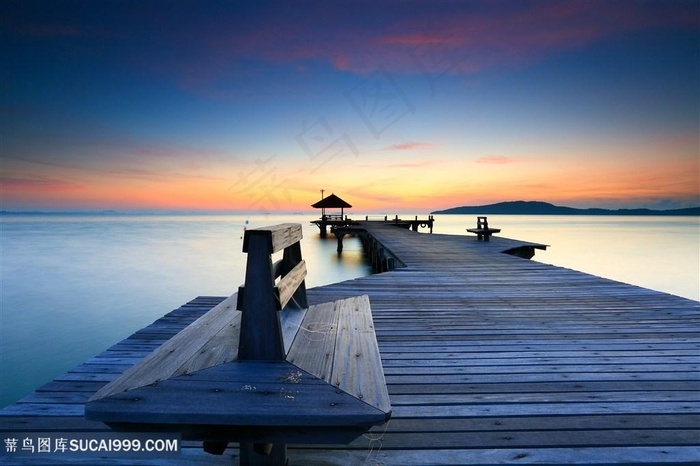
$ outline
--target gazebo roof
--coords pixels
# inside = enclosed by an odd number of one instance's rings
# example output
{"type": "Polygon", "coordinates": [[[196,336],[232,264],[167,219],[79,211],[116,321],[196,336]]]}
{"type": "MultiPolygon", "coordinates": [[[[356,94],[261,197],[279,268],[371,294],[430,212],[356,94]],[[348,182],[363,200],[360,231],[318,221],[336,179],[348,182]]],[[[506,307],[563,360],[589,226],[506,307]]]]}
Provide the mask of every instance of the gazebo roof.
{"type": "Polygon", "coordinates": [[[327,197],[319,201],[312,205],[312,207],[317,208],[351,208],[351,205],[334,194],[332,194],[327,197]]]}

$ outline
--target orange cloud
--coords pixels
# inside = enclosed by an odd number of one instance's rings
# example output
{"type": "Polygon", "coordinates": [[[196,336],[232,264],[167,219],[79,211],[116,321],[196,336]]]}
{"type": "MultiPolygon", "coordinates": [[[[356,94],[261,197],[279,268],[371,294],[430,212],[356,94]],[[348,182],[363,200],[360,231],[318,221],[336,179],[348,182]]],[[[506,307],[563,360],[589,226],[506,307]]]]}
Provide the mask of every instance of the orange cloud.
{"type": "Polygon", "coordinates": [[[388,151],[413,150],[418,149],[422,149],[433,148],[437,146],[433,143],[415,142],[408,142],[406,143],[396,144],[382,148],[384,149],[381,150],[388,151]]]}

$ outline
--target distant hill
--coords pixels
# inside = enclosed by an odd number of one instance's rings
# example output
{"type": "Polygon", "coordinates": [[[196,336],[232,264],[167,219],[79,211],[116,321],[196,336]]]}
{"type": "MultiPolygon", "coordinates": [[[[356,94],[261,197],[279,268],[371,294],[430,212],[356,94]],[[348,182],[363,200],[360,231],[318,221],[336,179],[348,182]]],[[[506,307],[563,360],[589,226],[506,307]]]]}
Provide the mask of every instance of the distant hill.
{"type": "Polygon", "coordinates": [[[666,210],[638,209],[605,209],[599,208],[581,209],[554,205],[549,203],[536,201],[512,201],[480,206],[465,206],[430,212],[434,214],[493,214],[516,215],[600,215],[659,216],[700,216],[700,207],[666,210]]]}

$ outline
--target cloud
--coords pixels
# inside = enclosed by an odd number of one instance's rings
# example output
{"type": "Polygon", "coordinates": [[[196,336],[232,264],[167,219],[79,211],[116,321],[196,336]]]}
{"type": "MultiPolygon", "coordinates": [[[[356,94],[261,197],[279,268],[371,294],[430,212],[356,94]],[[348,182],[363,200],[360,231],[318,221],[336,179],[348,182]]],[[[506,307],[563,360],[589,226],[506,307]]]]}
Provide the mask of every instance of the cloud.
{"type": "Polygon", "coordinates": [[[24,177],[18,176],[4,176],[0,177],[0,184],[2,190],[15,191],[31,191],[58,192],[79,189],[81,185],[71,182],[55,178],[48,177],[40,176],[28,176],[24,177]]]}
{"type": "Polygon", "coordinates": [[[137,179],[169,183],[176,181],[183,181],[188,180],[213,182],[227,180],[223,177],[193,173],[187,173],[179,171],[165,170],[161,168],[152,169],[144,168],[135,168],[115,168],[102,170],[101,173],[114,177],[129,179],[137,179]]]}
{"type": "MultiPolygon", "coordinates": [[[[321,61],[339,70],[360,74],[366,74],[379,70],[417,74],[424,73],[473,73],[490,68],[508,66],[534,60],[553,52],[584,46],[606,37],[648,28],[669,25],[698,27],[688,6],[681,4],[648,4],[640,2],[581,1],[573,2],[519,2],[505,1],[485,4],[416,2],[404,3],[382,3],[367,5],[365,10],[336,4],[324,4],[322,16],[314,7],[283,7],[266,11],[245,28],[209,28],[201,32],[202,47],[209,49],[204,56],[221,64],[229,61],[254,58],[281,63],[296,63],[300,61],[321,61]]],[[[215,66],[196,70],[217,70],[215,66]]]]}
{"type": "MultiPolygon", "coordinates": [[[[469,74],[527,63],[562,50],[585,46],[601,39],[624,33],[662,26],[698,27],[697,8],[690,2],[616,2],[591,0],[560,2],[519,1],[469,2],[308,2],[288,4],[282,2],[243,4],[236,2],[208,3],[205,9],[197,2],[177,2],[164,11],[159,2],[136,3],[125,9],[121,2],[94,2],[83,5],[79,12],[66,12],[57,7],[38,15],[30,8],[9,12],[4,28],[19,36],[67,37],[76,36],[90,40],[71,50],[76,54],[83,53],[117,57],[126,65],[162,74],[187,90],[223,98],[246,92],[245,86],[232,85],[255,64],[279,64],[298,71],[318,63],[335,70],[364,75],[380,70],[391,73],[428,74],[469,74]],[[124,47],[131,43],[139,43],[139,48],[124,47]]],[[[261,65],[261,75],[268,76],[270,70],[261,65]]],[[[252,84],[259,82],[259,77],[249,77],[252,84]]]]}
{"type": "Polygon", "coordinates": [[[489,164],[500,165],[516,163],[520,160],[511,157],[501,156],[484,156],[475,160],[476,163],[489,164]]]}
{"type": "Polygon", "coordinates": [[[467,7],[450,12],[446,9],[437,9],[434,13],[426,12],[413,18],[399,20],[393,29],[398,32],[389,33],[375,40],[383,55],[392,57],[395,61],[388,60],[387,67],[393,66],[406,71],[413,64],[424,73],[441,73],[468,74],[491,68],[516,65],[538,59],[553,52],[584,46],[604,38],[642,29],[668,25],[697,27],[697,21],[690,19],[694,15],[679,4],[668,6],[626,2],[496,2],[479,10],[467,7]],[[402,54],[411,58],[412,63],[400,58],[402,54]]]}
{"type": "Polygon", "coordinates": [[[418,142],[408,142],[406,143],[396,144],[389,146],[383,148],[382,150],[387,151],[398,151],[409,150],[424,149],[433,148],[437,145],[432,143],[418,142]]]}

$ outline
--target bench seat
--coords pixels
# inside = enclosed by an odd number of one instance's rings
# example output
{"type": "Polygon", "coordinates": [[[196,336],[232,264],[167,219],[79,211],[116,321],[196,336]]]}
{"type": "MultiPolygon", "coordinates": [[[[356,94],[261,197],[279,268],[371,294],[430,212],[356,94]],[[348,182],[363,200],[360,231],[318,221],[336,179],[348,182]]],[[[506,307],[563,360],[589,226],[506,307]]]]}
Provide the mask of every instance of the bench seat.
{"type": "Polygon", "coordinates": [[[236,361],[166,380],[154,385],[139,388],[88,403],[87,419],[98,419],[118,431],[179,431],[186,440],[211,440],[211,428],[215,426],[218,430],[217,440],[236,441],[244,440],[251,441],[281,441],[291,443],[284,431],[307,430],[314,443],[335,443],[341,441],[343,434],[350,441],[368,430],[371,426],[384,423],[388,414],[328,384],[322,380],[288,362],[236,361]],[[250,438],[251,433],[236,428],[255,426],[258,438],[250,438]],[[341,428],[329,431],[326,437],[328,427],[341,428]]]}
{"type": "Polygon", "coordinates": [[[484,240],[488,241],[490,236],[493,234],[501,232],[501,229],[491,228],[472,228],[467,230],[468,232],[477,234],[477,239],[480,240],[484,239],[484,240]]]}
{"type": "Polygon", "coordinates": [[[301,256],[302,229],[300,224],[282,224],[245,231],[243,251],[248,253],[245,284],[235,293],[214,307],[93,395],[85,405],[85,418],[103,422],[115,430],[180,432],[186,440],[203,440],[204,451],[221,455],[230,441],[239,442],[240,462],[243,466],[285,465],[287,443],[349,443],[375,425],[382,425],[390,418],[391,408],[372,318],[369,299],[366,295],[309,306],[305,286],[306,266],[301,256]],[[273,255],[280,252],[283,257],[273,263],[273,255]]]}
{"type": "MultiPolygon", "coordinates": [[[[314,443],[348,442],[367,431],[371,426],[383,424],[389,419],[391,410],[367,296],[359,296],[309,307],[301,321],[285,361],[235,360],[163,380],[89,401],[86,406],[86,419],[104,422],[116,430],[131,431],[180,431],[185,439],[211,441],[213,430],[217,441],[284,441],[301,441],[293,432],[305,432],[314,443]]],[[[117,378],[113,383],[122,384],[117,378]]]]}

